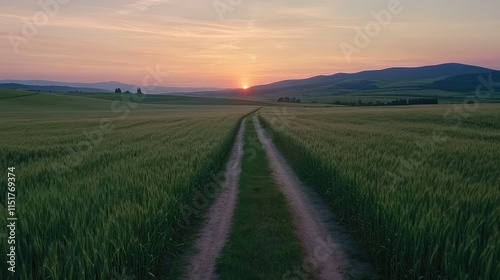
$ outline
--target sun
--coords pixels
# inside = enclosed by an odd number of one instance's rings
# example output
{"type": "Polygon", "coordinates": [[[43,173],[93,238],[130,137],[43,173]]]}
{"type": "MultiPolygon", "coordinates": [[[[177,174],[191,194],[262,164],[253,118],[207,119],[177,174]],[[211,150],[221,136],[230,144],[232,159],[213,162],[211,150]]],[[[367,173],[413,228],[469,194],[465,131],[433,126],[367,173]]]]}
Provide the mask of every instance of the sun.
{"type": "Polygon", "coordinates": [[[243,84],[242,89],[246,90],[250,87],[248,85],[244,85],[243,84]]]}

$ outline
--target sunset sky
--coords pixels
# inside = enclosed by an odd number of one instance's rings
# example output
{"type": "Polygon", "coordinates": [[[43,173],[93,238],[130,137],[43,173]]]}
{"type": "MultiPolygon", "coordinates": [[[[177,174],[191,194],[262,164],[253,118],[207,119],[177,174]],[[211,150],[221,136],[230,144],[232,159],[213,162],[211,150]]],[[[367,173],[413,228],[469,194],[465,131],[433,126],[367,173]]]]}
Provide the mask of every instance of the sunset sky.
{"type": "Polygon", "coordinates": [[[51,4],[45,12],[37,1],[27,0],[8,1],[2,0],[0,12],[0,79],[42,79],[75,82],[92,82],[116,80],[127,83],[140,84],[147,72],[146,67],[159,68],[169,76],[162,80],[162,86],[190,86],[237,87],[257,85],[285,79],[310,77],[317,75],[385,68],[395,66],[414,66],[454,62],[471,64],[500,69],[500,0],[473,0],[400,0],[399,14],[390,13],[387,4],[398,0],[153,0],[58,0],[41,0],[51,4]],[[356,28],[364,29],[367,23],[374,20],[372,13],[386,10],[393,17],[374,36],[351,57],[351,61],[346,60],[340,44],[355,46],[356,28]]]}

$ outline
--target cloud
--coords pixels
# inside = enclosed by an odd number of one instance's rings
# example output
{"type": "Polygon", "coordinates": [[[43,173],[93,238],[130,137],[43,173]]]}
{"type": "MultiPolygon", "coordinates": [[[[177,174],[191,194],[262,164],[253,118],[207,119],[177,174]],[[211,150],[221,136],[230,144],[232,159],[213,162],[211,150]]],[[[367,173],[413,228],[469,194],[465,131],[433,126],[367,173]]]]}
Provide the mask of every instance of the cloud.
{"type": "Polygon", "coordinates": [[[126,5],[126,9],[118,11],[119,14],[129,14],[135,11],[145,11],[149,10],[150,6],[163,2],[165,2],[165,0],[140,0],[136,2],[131,4],[126,5]]]}

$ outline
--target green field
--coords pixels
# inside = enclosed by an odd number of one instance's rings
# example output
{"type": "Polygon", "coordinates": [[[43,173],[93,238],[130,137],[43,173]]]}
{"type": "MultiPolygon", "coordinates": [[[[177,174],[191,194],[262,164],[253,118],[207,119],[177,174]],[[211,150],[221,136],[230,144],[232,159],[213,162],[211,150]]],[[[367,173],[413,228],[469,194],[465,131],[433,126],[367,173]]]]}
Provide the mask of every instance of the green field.
{"type": "MultiPolygon", "coordinates": [[[[1,96],[21,96],[0,100],[0,126],[3,132],[0,142],[0,159],[2,188],[6,194],[7,167],[15,166],[16,188],[18,258],[16,275],[21,279],[108,279],[131,274],[137,279],[155,278],[161,275],[167,261],[179,251],[179,242],[188,229],[183,223],[181,209],[199,186],[221,168],[230,149],[240,120],[257,107],[242,106],[194,106],[190,99],[187,105],[142,104],[118,101],[113,108],[113,101],[75,96],[40,94],[21,97],[26,93],[16,92],[2,92],[1,96]]],[[[6,195],[1,195],[0,219],[4,222],[7,218],[6,195]]],[[[0,242],[0,251],[7,252],[7,242],[0,242]]],[[[6,263],[6,254],[1,253],[0,262],[6,263]]],[[[7,273],[3,268],[0,278],[5,279],[7,273]]]]}
{"type": "Polygon", "coordinates": [[[415,106],[404,108],[329,108],[319,109],[290,107],[286,111],[266,108],[261,111],[261,117],[267,125],[278,146],[299,175],[317,190],[362,242],[374,262],[388,279],[496,279],[500,273],[500,173],[497,169],[500,165],[500,106],[481,104],[478,110],[469,112],[461,111],[443,116],[452,106],[415,106]]]}
{"type": "MultiPolygon", "coordinates": [[[[8,216],[7,205],[8,167],[15,167],[17,234],[17,264],[15,278],[2,268],[0,279],[172,279],[184,270],[182,256],[191,243],[201,223],[201,211],[194,223],[187,221],[183,211],[212,176],[223,169],[242,119],[263,106],[258,114],[275,143],[301,179],[316,190],[360,242],[383,277],[390,279],[494,279],[500,274],[500,105],[481,103],[477,108],[446,105],[345,108],[319,104],[273,104],[257,101],[167,96],[147,96],[107,94],[85,94],[69,95],[0,90],[0,167],[0,178],[4,195],[0,196],[0,219],[5,229],[8,216]]],[[[280,279],[286,269],[301,261],[301,252],[294,235],[286,202],[276,186],[264,152],[256,140],[253,124],[248,119],[240,186],[230,239],[217,263],[221,279],[243,278],[280,279]]],[[[2,234],[0,238],[0,262],[7,263],[8,244],[2,234]]]]}
{"type": "MultiPolygon", "coordinates": [[[[475,91],[465,92],[447,91],[438,89],[421,87],[424,84],[429,83],[433,80],[417,80],[413,81],[378,81],[374,84],[378,87],[374,89],[340,89],[334,85],[321,87],[314,90],[308,89],[291,89],[276,93],[270,93],[266,96],[261,96],[269,101],[275,101],[281,96],[295,97],[301,99],[302,105],[307,105],[312,103],[323,104],[334,104],[335,102],[348,103],[356,103],[360,100],[365,103],[389,102],[398,99],[433,98],[435,97],[439,99],[439,104],[449,104],[462,103],[466,98],[475,96],[475,91]]],[[[480,100],[484,103],[500,103],[500,95],[496,94],[490,96],[486,99],[480,100]]]]}
{"type": "MultiPolygon", "coordinates": [[[[215,98],[207,97],[193,97],[187,96],[165,95],[158,94],[156,95],[150,95],[144,96],[144,100],[141,101],[141,103],[146,104],[150,104],[177,105],[199,105],[210,106],[233,105],[239,105],[258,106],[267,105],[269,104],[261,101],[259,101],[236,99],[244,96],[234,96],[234,99],[215,98]]],[[[121,95],[114,93],[79,93],[75,94],[67,94],[71,96],[76,96],[90,98],[110,100],[115,100],[121,95]]],[[[130,95],[135,97],[135,94],[130,95]]]]}

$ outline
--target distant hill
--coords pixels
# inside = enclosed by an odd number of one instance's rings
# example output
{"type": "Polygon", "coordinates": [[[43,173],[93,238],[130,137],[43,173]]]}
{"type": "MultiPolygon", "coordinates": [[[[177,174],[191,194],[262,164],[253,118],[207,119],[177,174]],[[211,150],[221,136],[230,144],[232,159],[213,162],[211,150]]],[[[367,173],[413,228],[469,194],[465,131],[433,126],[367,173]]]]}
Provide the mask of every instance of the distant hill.
{"type": "Polygon", "coordinates": [[[50,92],[62,93],[75,92],[88,92],[92,93],[97,92],[108,92],[107,90],[95,88],[76,87],[62,86],[49,85],[45,86],[33,85],[29,85],[14,83],[0,83],[0,89],[21,90],[31,91],[50,92]]]}
{"type": "MultiPolygon", "coordinates": [[[[137,85],[127,84],[115,81],[104,82],[90,83],[71,83],[54,81],[40,80],[0,80],[0,84],[4,83],[15,84],[19,84],[31,86],[39,86],[62,87],[66,87],[75,88],[70,91],[75,91],[76,88],[93,89],[93,91],[87,91],[90,92],[96,92],[95,89],[102,92],[113,91],[117,88],[121,88],[123,92],[124,91],[128,91],[135,92],[138,86],[137,85]]],[[[198,88],[176,87],[145,87],[139,86],[148,93],[176,93],[193,92],[210,91],[219,90],[219,88],[198,88]]]]}
{"type": "MultiPolygon", "coordinates": [[[[471,92],[475,91],[480,82],[478,79],[478,74],[468,74],[464,75],[460,75],[446,78],[433,82],[429,87],[430,88],[454,92],[471,92]]],[[[485,73],[482,75],[487,81],[489,78],[490,73],[492,80],[494,83],[493,88],[498,92],[500,92],[500,71],[493,71],[495,72],[485,73]]]]}
{"type": "Polygon", "coordinates": [[[372,70],[349,74],[347,73],[342,73],[326,76],[317,76],[305,79],[291,80],[287,80],[269,84],[257,86],[250,88],[253,94],[264,94],[271,91],[298,90],[306,89],[311,90],[322,87],[329,86],[338,86],[338,88],[344,88],[357,87],[373,89],[375,81],[399,81],[422,80],[434,79],[435,80],[458,75],[478,74],[494,72],[494,70],[482,67],[453,63],[443,64],[430,66],[416,67],[405,67],[391,68],[380,70],[372,70]]]}
{"type": "MultiPolygon", "coordinates": [[[[147,93],[160,93],[182,95],[217,97],[226,98],[230,96],[245,96],[245,98],[262,99],[272,99],[283,96],[298,97],[305,97],[343,95],[356,93],[373,94],[395,91],[402,93],[408,91],[435,90],[439,92],[447,91],[456,92],[469,92],[474,90],[478,83],[477,76],[483,74],[494,73],[494,80],[499,82],[498,71],[482,67],[455,63],[418,67],[402,67],[364,71],[356,73],[342,73],[318,76],[304,79],[286,80],[264,85],[254,86],[247,90],[235,89],[200,88],[168,87],[140,87],[147,93]]],[[[0,80],[0,88],[63,92],[98,92],[113,91],[119,87],[123,92],[127,91],[136,92],[137,86],[114,81],[95,83],[73,83],[39,80],[0,80]]]]}

